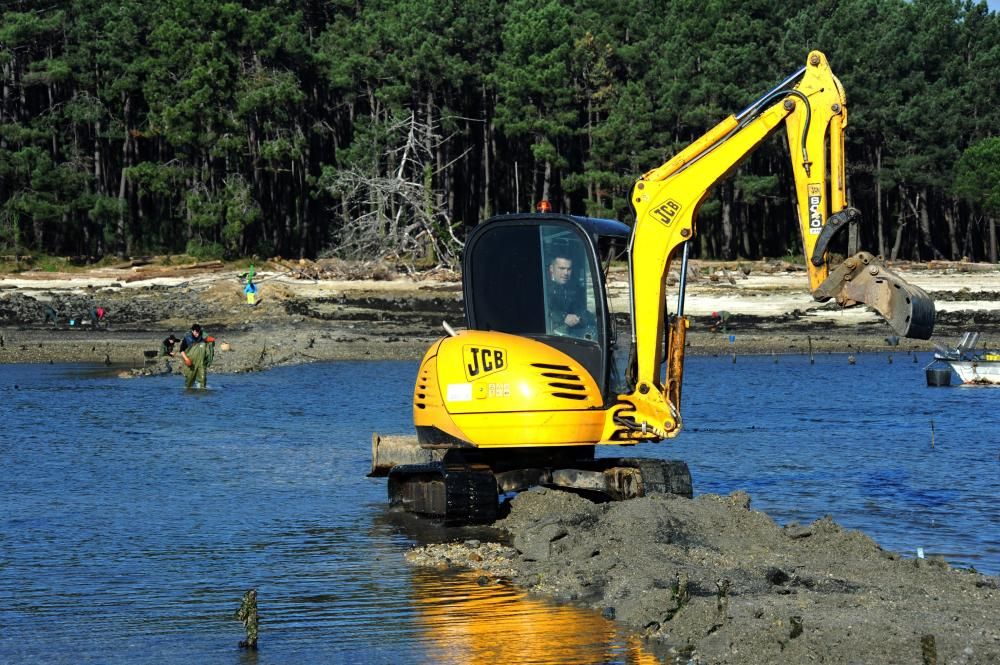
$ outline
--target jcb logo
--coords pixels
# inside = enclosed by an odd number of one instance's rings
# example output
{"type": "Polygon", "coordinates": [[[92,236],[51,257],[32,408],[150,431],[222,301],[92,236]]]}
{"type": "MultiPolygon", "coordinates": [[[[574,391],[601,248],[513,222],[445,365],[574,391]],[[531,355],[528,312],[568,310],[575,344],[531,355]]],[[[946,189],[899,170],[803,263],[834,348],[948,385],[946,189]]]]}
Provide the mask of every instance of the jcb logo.
{"type": "Polygon", "coordinates": [[[681,204],[671,199],[651,211],[651,215],[661,222],[665,225],[670,225],[674,220],[681,209],[681,204]]]}
{"type": "Polygon", "coordinates": [[[823,222],[823,211],[822,186],[815,184],[809,184],[807,189],[808,199],[809,233],[813,235],[821,233],[823,222]]]}
{"type": "Polygon", "coordinates": [[[500,348],[465,346],[463,351],[466,375],[470,381],[505,369],[506,361],[506,351],[500,348]]]}

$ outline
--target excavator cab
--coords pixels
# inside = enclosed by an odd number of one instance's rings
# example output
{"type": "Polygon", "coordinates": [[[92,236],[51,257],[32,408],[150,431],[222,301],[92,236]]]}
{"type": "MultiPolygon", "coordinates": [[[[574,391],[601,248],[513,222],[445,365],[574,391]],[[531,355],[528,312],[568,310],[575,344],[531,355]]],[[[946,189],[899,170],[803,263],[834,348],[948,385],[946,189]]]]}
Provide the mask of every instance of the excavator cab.
{"type": "MultiPolygon", "coordinates": [[[[565,215],[529,214],[494,217],[477,226],[468,240],[464,256],[463,285],[467,324],[470,330],[502,332],[540,341],[577,361],[598,382],[603,402],[613,399],[613,342],[601,258],[628,243],[630,228],[617,221],[565,215]]],[[[473,364],[491,363],[479,353],[472,357],[473,364]]]]}

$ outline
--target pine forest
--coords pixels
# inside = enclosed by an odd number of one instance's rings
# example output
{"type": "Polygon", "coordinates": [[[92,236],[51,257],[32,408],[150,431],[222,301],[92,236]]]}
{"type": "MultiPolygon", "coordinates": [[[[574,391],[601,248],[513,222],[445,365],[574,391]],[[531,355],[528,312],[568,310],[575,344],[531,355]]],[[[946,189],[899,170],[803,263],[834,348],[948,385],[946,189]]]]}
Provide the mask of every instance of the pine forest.
{"type": "MultiPolygon", "coordinates": [[[[178,252],[206,258],[260,256],[400,260],[423,266],[457,266],[466,231],[490,214],[530,210],[543,198],[558,212],[630,220],[629,194],[636,179],[798,70],[811,49],[823,50],[847,92],[850,113],[847,134],[848,198],[863,213],[859,245],[891,259],[997,261],[996,223],[1000,220],[1000,17],[983,2],[951,0],[561,0],[4,0],[0,5],[0,254],[31,252],[94,259],[178,252]]],[[[711,192],[700,213],[693,257],[726,259],[797,255],[799,243],[787,146],[778,135],[768,140],[711,192]]]]}

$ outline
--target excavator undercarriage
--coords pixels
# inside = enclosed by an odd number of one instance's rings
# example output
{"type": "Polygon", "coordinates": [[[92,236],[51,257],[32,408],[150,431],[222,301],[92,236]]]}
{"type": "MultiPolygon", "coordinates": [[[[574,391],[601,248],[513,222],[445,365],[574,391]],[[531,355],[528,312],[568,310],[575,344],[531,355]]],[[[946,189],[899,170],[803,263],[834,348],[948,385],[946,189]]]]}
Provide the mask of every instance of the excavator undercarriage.
{"type": "Polygon", "coordinates": [[[572,446],[555,451],[545,448],[532,451],[521,448],[516,456],[502,451],[441,450],[421,448],[416,438],[399,436],[383,437],[375,433],[372,442],[372,461],[371,477],[387,476],[390,505],[410,512],[441,519],[449,523],[488,523],[497,519],[501,495],[516,493],[535,486],[555,487],[585,495],[596,500],[622,500],[655,494],[669,493],[689,498],[693,495],[691,476],[687,464],[681,461],[643,458],[594,458],[594,446],[572,446]]]}

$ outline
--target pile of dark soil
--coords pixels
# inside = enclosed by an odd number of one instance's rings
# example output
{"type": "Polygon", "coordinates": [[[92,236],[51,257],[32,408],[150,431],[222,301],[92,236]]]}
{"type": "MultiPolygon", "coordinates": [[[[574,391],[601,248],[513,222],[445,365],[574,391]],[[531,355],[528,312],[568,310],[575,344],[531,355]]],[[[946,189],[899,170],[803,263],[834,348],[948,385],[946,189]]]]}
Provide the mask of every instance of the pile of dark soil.
{"type": "Polygon", "coordinates": [[[512,547],[472,542],[428,546],[410,552],[411,563],[470,567],[552,599],[589,606],[645,635],[658,652],[677,662],[722,664],[809,663],[1000,663],[1000,580],[971,571],[952,569],[941,559],[908,559],[884,550],[861,532],[844,530],[827,517],[810,525],[778,527],[767,515],[750,509],[750,497],[740,492],[727,497],[703,495],[691,500],[665,495],[597,505],[567,492],[537,488],[514,498],[509,516],[495,525],[508,533],[512,547]]]}

